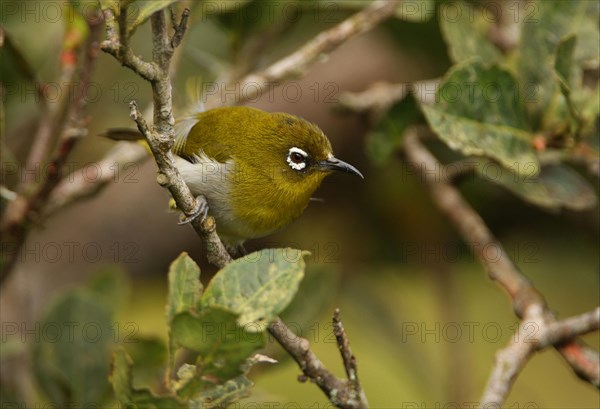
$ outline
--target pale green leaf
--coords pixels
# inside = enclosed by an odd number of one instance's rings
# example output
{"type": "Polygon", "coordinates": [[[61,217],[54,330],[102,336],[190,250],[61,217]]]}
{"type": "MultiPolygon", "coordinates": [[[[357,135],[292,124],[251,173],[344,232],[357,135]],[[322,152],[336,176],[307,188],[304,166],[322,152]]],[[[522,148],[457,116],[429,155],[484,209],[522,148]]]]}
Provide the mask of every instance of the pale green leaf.
{"type": "Polygon", "coordinates": [[[489,64],[500,61],[502,56],[500,52],[486,37],[481,24],[477,25],[474,16],[481,17],[484,15],[482,11],[474,11],[474,7],[461,2],[443,3],[440,9],[439,18],[441,31],[448,46],[450,56],[455,63],[459,63],[465,60],[476,57],[489,64]]]}
{"type": "Polygon", "coordinates": [[[539,161],[531,147],[528,140],[529,134],[521,130],[507,126],[487,124],[462,117],[448,114],[435,108],[424,106],[423,110],[431,127],[450,148],[460,151],[465,155],[483,156],[495,159],[506,168],[533,169],[536,174],[539,170],[539,161]]]}
{"type": "Polygon", "coordinates": [[[239,376],[229,380],[222,384],[202,392],[201,394],[189,402],[189,408],[194,409],[219,409],[228,407],[242,398],[250,396],[250,390],[254,384],[244,375],[239,376]]]}
{"type": "Polygon", "coordinates": [[[168,323],[172,320],[173,316],[180,312],[187,311],[188,309],[195,308],[201,295],[203,288],[200,279],[200,268],[185,251],[179,257],[172,262],[169,268],[168,277],[169,284],[168,297],[166,312],[168,323]]]}
{"type": "Polygon", "coordinates": [[[436,96],[436,103],[432,106],[422,106],[423,111],[431,127],[449,147],[466,155],[482,156],[494,159],[507,168],[533,168],[536,174],[539,169],[539,161],[531,145],[531,135],[528,128],[524,106],[519,93],[519,85],[510,72],[496,66],[486,67],[479,61],[457,65],[445,78],[436,96]]]}
{"type": "Polygon", "coordinates": [[[123,344],[127,353],[136,364],[132,367],[133,375],[133,387],[160,385],[164,379],[165,364],[168,358],[167,353],[167,349],[163,341],[157,338],[151,337],[136,336],[135,340],[131,340],[123,344]]]}
{"type": "Polygon", "coordinates": [[[218,307],[239,315],[238,321],[239,325],[253,331],[262,331],[292,300],[304,275],[305,264],[303,258],[308,252],[290,248],[265,249],[237,259],[220,270],[207,287],[201,300],[201,306],[206,307],[218,307]]]}
{"type": "Polygon", "coordinates": [[[524,200],[538,206],[551,209],[558,209],[562,208],[574,210],[581,210],[588,209],[594,206],[597,200],[594,190],[587,181],[569,167],[559,164],[549,164],[543,165],[539,174],[534,176],[531,172],[515,172],[504,169],[499,170],[498,166],[484,160],[480,160],[476,168],[480,176],[486,180],[501,185],[524,200]]]}
{"type": "Polygon", "coordinates": [[[223,381],[243,373],[242,366],[254,351],[264,346],[265,340],[263,332],[252,332],[238,325],[238,315],[218,308],[207,307],[197,314],[191,311],[178,314],[173,318],[171,329],[172,340],[178,345],[185,347],[199,353],[199,361],[203,376],[212,375],[217,381],[223,381]]]}
{"type": "Polygon", "coordinates": [[[133,363],[131,359],[123,349],[119,349],[113,356],[112,368],[110,378],[116,398],[125,407],[132,407],[140,409],[170,409],[187,408],[187,405],[185,405],[176,398],[172,396],[156,396],[153,392],[146,388],[133,388],[132,383],[132,369],[133,363]]]}
{"type": "Polygon", "coordinates": [[[560,91],[558,82],[554,72],[555,53],[562,40],[572,34],[577,36],[578,45],[574,52],[572,74],[575,84],[579,86],[583,66],[592,62],[597,68],[599,50],[598,3],[585,0],[572,0],[566,1],[550,0],[532,2],[535,12],[535,21],[523,20],[522,25],[521,41],[516,53],[516,68],[521,84],[536,89],[536,103],[530,106],[533,112],[535,120],[543,127],[550,128],[561,121],[561,118],[567,115],[567,111],[556,104],[556,100],[560,91]]]}
{"type": "Polygon", "coordinates": [[[573,71],[573,58],[577,37],[572,34],[562,39],[557,48],[555,63],[555,71],[560,80],[561,86],[564,89],[570,91],[571,85],[571,79],[573,71]]]}

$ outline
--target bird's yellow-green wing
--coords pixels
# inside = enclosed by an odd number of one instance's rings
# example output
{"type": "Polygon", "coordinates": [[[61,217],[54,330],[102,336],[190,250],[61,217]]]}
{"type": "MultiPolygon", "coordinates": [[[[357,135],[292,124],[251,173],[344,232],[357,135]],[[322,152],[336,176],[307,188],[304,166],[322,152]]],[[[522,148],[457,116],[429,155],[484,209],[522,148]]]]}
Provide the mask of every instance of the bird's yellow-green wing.
{"type": "Polygon", "coordinates": [[[254,142],[250,130],[271,119],[271,115],[263,111],[249,107],[236,106],[217,108],[191,115],[179,121],[176,126],[176,138],[174,148],[174,152],[182,157],[191,159],[194,155],[198,155],[202,152],[209,157],[223,163],[233,158],[235,152],[249,152],[252,148],[254,142]]]}

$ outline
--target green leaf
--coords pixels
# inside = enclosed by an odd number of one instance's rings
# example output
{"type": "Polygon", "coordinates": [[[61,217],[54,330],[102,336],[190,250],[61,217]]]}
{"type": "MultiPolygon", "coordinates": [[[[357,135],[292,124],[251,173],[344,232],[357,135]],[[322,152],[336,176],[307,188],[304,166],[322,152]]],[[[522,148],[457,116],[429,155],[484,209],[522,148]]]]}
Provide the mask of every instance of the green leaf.
{"type": "Polygon", "coordinates": [[[414,97],[412,94],[408,94],[405,98],[395,103],[385,115],[373,130],[370,131],[366,138],[366,142],[367,152],[371,160],[378,165],[385,165],[400,146],[402,136],[406,128],[420,119],[422,115],[414,97]]]}
{"type": "Polygon", "coordinates": [[[202,392],[199,396],[193,399],[189,403],[189,409],[210,409],[225,408],[242,398],[250,396],[250,390],[254,384],[244,375],[239,376],[229,380],[222,384],[202,392]]]}
{"type": "MultiPolygon", "coordinates": [[[[523,20],[522,25],[521,41],[516,54],[516,70],[521,84],[536,90],[536,104],[532,106],[535,120],[542,126],[548,128],[561,120],[556,117],[561,117],[567,114],[565,110],[561,111],[556,105],[556,101],[559,91],[559,85],[554,73],[555,52],[562,39],[576,33],[578,40],[582,40],[574,53],[574,62],[573,75],[580,79],[583,66],[593,60],[597,68],[599,46],[597,39],[599,34],[597,21],[599,16],[597,2],[590,2],[585,0],[553,1],[544,0],[532,3],[535,9],[535,21],[523,20]]],[[[579,79],[574,83],[580,83],[579,79]]]]}
{"type": "Polygon", "coordinates": [[[64,408],[74,403],[84,406],[89,405],[97,405],[108,396],[109,386],[106,381],[109,373],[110,348],[112,343],[111,316],[108,309],[91,293],[79,290],[64,294],[48,311],[41,322],[39,342],[33,344],[34,371],[42,388],[51,400],[64,408]]]}
{"type": "Polygon", "coordinates": [[[571,85],[571,79],[573,71],[573,58],[577,37],[572,34],[561,40],[556,50],[555,71],[560,81],[561,87],[570,91],[571,85]]]}
{"type": "Polygon", "coordinates": [[[237,259],[220,270],[210,282],[201,300],[202,307],[218,307],[239,315],[238,322],[240,326],[256,331],[262,331],[292,300],[304,275],[305,262],[303,258],[308,252],[290,248],[265,249],[237,259]]]}
{"type": "Polygon", "coordinates": [[[132,383],[132,369],[133,363],[131,359],[123,349],[119,349],[113,356],[112,368],[110,378],[116,398],[120,403],[126,407],[130,406],[140,409],[167,409],[188,408],[176,398],[171,396],[158,396],[154,394],[148,389],[145,388],[141,389],[133,388],[132,383]]]}
{"type": "Polygon", "coordinates": [[[485,36],[481,22],[477,23],[474,18],[475,15],[482,21],[484,14],[480,11],[475,12],[473,7],[462,2],[442,3],[439,14],[440,27],[445,40],[448,46],[449,54],[452,59],[455,63],[459,63],[465,60],[476,57],[488,64],[494,63],[500,61],[503,55],[500,52],[485,36]],[[449,16],[457,16],[453,19],[449,16]]]}
{"type": "Polygon", "coordinates": [[[215,383],[224,381],[238,375],[243,372],[241,367],[249,356],[256,350],[263,347],[265,342],[264,333],[249,331],[238,325],[238,315],[218,308],[207,307],[199,313],[191,311],[179,313],[173,319],[171,327],[171,334],[176,345],[185,347],[199,353],[198,364],[202,369],[202,376],[211,375],[215,383]]]}
{"type": "Polygon", "coordinates": [[[519,94],[519,85],[510,72],[496,66],[486,67],[479,61],[459,65],[449,72],[436,96],[436,104],[432,106],[422,106],[423,111],[431,127],[449,147],[466,155],[484,156],[495,160],[507,168],[533,167],[536,174],[539,169],[539,161],[531,145],[531,135],[528,130],[524,107],[519,94]]]}
{"type": "Polygon", "coordinates": [[[168,370],[172,371],[175,365],[176,345],[172,332],[171,323],[175,314],[195,308],[201,295],[203,288],[200,279],[200,268],[189,256],[186,252],[182,252],[179,257],[171,263],[168,274],[169,286],[166,313],[167,321],[169,328],[169,359],[168,370]]]}
{"type": "Polygon", "coordinates": [[[132,377],[133,381],[132,383],[134,387],[141,386],[148,386],[155,385],[158,387],[162,381],[165,369],[165,365],[167,361],[167,349],[163,341],[157,338],[143,337],[137,336],[134,342],[123,344],[127,353],[136,364],[132,369],[133,373],[132,377]]]}
{"type": "Polygon", "coordinates": [[[202,293],[203,287],[200,281],[200,268],[189,256],[186,252],[182,252],[179,257],[172,262],[169,268],[168,277],[169,283],[168,300],[166,310],[167,320],[169,323],[176,314],[192,308],[195,308],[202,293]]]}
{"type": "Polygon", "coordinates": [[[498,173],[498,167],[482,159],[476,168],[478,172],[484,179],[503,186],[524,200],[535,205],[551,209],[558,209],[562,208],[574,210],[581,210],[588,209],[594,206],[597,200],[594,190],[587,181],[569,167],[559,164],[547,164],[542,166],[540,173],[536,176],[529,173],[521,173],[504,170],[498,173]]]}
{"type": "Polygon", "coordinates": [[[559,82],[561,92],[563,96],[570,115],[569,119],[570,125],[570,134],[577,136],[583,124],[582,119],[572,97],[573,71],[573,60],[576,43],[576,36],[572,34],[561,40],[557,48],[554,69],[559,82]]]}
{"type": "Polygon", "coordinates": [[[175,3],[179,0],[138,0],[128,7],[137,11],[135,18],[129,27],[129,30],[132,31],[147,20],[156,12],[168,7],[174,3],[175,3]]]}

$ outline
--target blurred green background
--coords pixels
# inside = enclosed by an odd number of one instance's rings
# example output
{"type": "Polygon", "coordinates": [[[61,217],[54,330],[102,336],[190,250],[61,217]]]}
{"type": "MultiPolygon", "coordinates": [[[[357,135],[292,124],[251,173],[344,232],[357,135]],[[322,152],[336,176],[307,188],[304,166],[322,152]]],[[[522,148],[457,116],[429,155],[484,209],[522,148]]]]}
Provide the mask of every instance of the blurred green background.
{"type": "MultiPolygon", "coordinates": [[[[336,113],[337,100],[343,92],[364,90],[376,81],[405,82],[441,77],[451,65],[435,16],[421,21],[394,18],[365,35],[351,40],[308,70],[303,78],[291,80],[249,105],[272,111],[283,111],[298,115],[318,124],[330,138],[337,156],[357,166],[365,176],[364,182],[341,174],[328,178],[316,194],[324,202],[312,202],[303,217],[279,233],[247,244],[248,251],[268,247],[296,247],[313,252],[307,260],[309,276],[287,319],[298,324],[322,361],[339,375],[343,373],[336,345],[332,342],[330,319],[334,307],[339,307],[358,362],[360,378],[373,408],[438,408],[461,407],[478,400],[494,361],[494,353],[508,343],[518,325],[507,296],[491,281],[455,231],[433,205],[426,189],[399,154],[385,165],[376,165],[365,152],[369,122],[366,116],[336,113]]],[[[164,311],[167,266],[182,251],[187,251],[202,267],[202,279],[206,284],[215,270],[205,263],[199,241],[191,228],[176,226],[177,215],[167,211],[167,193],[155,183],[155,165],[148,160],[119,175],[97,196],[64,209],[31,234],[15,271],[0,293],[1,323],[18,323],[32,329],[52,299],[105,267],[120,268],[129,279],[129,296],[116,315],[119,329],[133,322],[135,335],[166,338],[164,311]]],[[[599,210],[549,212],[525,203],[503,189],[475,178],[460,185],[464,194],[561,319],[590,310],[599,304],[599,210]]],[[[264,2],[261,8],[252,3],[225,13],[210,13],[201,3],[195,4],[174,81],[176,115],[198,98],[201,81],[214,81],[245,58],[235,51],[276,22],[285,2],[264,2]]],[[[97,135],[111,127],[132,126],[127,105],[132,98],[143,108],[151,101],[150,86],[117,63],[110,55],[100,53],[88,97],[89,135],[80,141],[69,160],[76,171],[88,171],[114,143],[97,135]]],[[[60,50],[65,26],[63,16],[53,17],[63,2],[43,1],[3,1],[0,22],[35,70],[41,82],[54,84],[61,93],[69,88],[58,79],[60,50]]],[[[556,351],[549,349],[534,356],[518,378],[506,406],[513,408],[598,408],[598,390],[578,380],[556,351]]],[[[316,386],[295,381],[300,369],[273,344],[268,350],[282,362],[253,369],[250,377],[256,384],[249,402],[279,402],[280,407],[322,407],[328,403],[316,386]]],[[[13,62],[4,52],[1,63],[6,93],[6,147],[14,162],[23,163],[39,114],[32,88],[12,66],[13,62]]],[[[255,60],[258,67],[264,67],[356,11],[361,2],[306,2],[285,30],[255,60]]],[[[25,336],[17,354],[4,359],[0,372],[4,392],[35,395],[37,387],[29,374],[31,360],[26,347],[35,340],[25,336]]],[[[143,56],[150,56],[149,25],[144,23],[133,38],[133,48],[143,56]]],[[[599,338],[597,332],[583,338],[597,349],[599,338]]],[[[452,156],[442,145],[433,147],[442,158],[452,156]]],[[[418,7],[434,7],[425,1],[418,7]]],[[[433,9],[417,9],[428,15],[433,9]]]]}

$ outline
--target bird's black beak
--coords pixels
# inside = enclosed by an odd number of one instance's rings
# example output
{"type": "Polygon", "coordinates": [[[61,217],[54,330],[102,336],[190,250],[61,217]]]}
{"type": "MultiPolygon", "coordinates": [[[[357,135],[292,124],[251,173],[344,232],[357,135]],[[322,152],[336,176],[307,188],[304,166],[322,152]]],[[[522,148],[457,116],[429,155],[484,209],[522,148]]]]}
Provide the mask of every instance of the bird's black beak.
{"type": "Polygon", "coordinates": [[[353,166],[347,163],[332,156],[324,161],[319,162],[319,166],[321,169],[330,170],[340,171],[356,175],[364,179],[364,178],[361,172],[353,166]]]}

